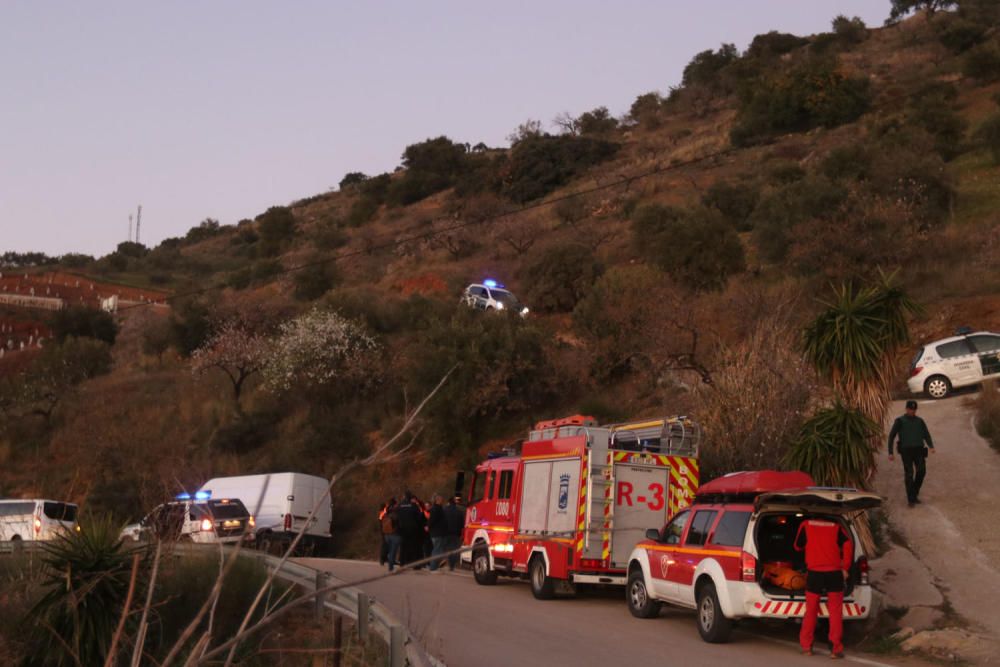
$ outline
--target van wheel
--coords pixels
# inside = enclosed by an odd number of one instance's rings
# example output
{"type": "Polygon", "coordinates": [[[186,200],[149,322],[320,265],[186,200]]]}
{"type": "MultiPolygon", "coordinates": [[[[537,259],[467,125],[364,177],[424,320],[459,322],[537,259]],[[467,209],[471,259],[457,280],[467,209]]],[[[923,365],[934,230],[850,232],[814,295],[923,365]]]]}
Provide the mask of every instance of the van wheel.
{"type": "Polygon", "coordinates": [[[927,395],[934,399],[944,399],[952,390],[952,386],[948,378],[942,375],[934,375],[925,381],[925,391],[927,395]]]}
{"type": "Polygon", "coordinates": [[[714,584],[706,583],[699,590],[697,596],[697,622],[700,635],[708,643],[725,643],[728,639],[732,629],[732,623],[731,619],[726,618],[721,609],[714,584]]]}
{"type": "Polygon", "coordinates": [[[546,575],[546,571],[544,559],[539,556],[535,556],[531,561],[529,567],[529,577],[531,584],[532,593],[535,598],[541,600],[548,600],[554,598],[554,580],[546,575]]]}
{"type": "Polygon", "coordinates": [[[634,617],[646,619],[656,617],[660,611],[661,603],[650,596],[641,569],[634,569],[628,576],[626,591],[627,604],[630,612],[634,617]]]}
{"type": "Polygon", "coordinates": [[[490,568],[489,556],[488,551],[484,548],[477,548],[473,554],[473,571],[476,582],[481,585],[494,585],[497,581],[498,574],[490,568]]]}

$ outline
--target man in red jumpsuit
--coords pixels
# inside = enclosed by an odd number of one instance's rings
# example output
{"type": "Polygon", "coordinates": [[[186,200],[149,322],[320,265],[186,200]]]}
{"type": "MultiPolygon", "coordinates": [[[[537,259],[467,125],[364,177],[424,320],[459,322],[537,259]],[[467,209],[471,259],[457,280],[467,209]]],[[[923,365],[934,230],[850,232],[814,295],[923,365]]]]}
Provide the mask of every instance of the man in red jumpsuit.
{"type": "Polygon", "coordinates": [[[799,551],[804,550],[807,570],[806,591],[806,609],[800,632],[800,644],[804,654],[812,656],[812,648],[821,595],[826,595],[829,615],[829,639],[832,645],[831,659],[844,658],[842,608],[845,585],[853,559],[853,543],[842,525],[834,519],[808,518],[801,523],[793,546],[799,551]]]}

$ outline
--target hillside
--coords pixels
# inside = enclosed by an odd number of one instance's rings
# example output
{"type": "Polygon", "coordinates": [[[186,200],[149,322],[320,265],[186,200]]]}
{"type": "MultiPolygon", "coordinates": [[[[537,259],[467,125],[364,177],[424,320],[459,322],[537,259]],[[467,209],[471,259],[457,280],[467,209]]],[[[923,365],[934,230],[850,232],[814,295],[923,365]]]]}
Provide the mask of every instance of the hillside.
{"type": "Polygon", "coordinates": [[[870,282],[883,270],[924,307],[925,315],[911,324],[918,341],[950,334],[958,325],[1000,329],[1000,9],[986,0],[965,0],[952,10],[920,14],[880,29],[838,16],[829,33],[804,37],[774,33],[758,36],[744,54],[729,45],[694,55],[678,88],[638,96],[625,119],[612,118],[603,108],[560,121],[560,134],[548,134],[531,122],[519,126],[509,150],[433,137],[405,148],[401,170],[380,175],[347,174],[338,190],[273,208],[231,227],[209,220],[151,249],[129,242],[103,258],[4,255],[4,276],[61,272],[129,286],[139,302],[118,307],[116,336],[95,336],[93,321],[51,323],[51,315],[36,310],[7,313],[20,332],[36,323],[61,341],[19,361],[10,353],[0,366],[0,494],[67,498],[129,519],[177,490],[226,473],[296,470],[328,475],[396,432],[405,414],[453,367],[452,376],[422,415],[406,455],[352,475],[335,490],[346,553],[367,548],[366,521],[380,500],[409,486],[420,496],[451,489],[453,471],[520,437],[538,419],[585,412],[606,421],[671,413],[694,413],[704,424],[703,463],[706,476],[742,466],[777,466],[807,414],[830,395],[799,355],[799,334],[834,284],[870,282]],[[527,318],[479,313],[458,305],[462,288],[490,276],[503,282],[532,310],[527,318]],[[171,293],[169,309],[144,305],[152,290],[171,293]]]}

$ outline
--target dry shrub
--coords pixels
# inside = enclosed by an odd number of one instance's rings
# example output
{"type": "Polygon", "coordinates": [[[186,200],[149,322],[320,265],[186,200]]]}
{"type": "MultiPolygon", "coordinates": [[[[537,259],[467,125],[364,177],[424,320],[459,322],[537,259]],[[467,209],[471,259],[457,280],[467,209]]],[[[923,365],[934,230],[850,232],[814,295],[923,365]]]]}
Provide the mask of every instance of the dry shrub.
{"type": "Polygon", "coordinates": [[[817,385],[814,374],[799,352],[799,345],[787,318],[779,313],[760,320],[749,336],[722,351],[714,375],[714,385],[702,385],[698,391],[701,406],[695,412],[705,432],[701,451],[702,480],[707,480],[732,471],[779,468],[789,445],[807,416],[817,385]]]}
{"type": "Polygon", "coordinates": [[[977,432],[990,443],[992,447],[1000,451],[1000,391],[995,380],[983,383],[982,390],[975,400],[975,421],[977,432]]]}

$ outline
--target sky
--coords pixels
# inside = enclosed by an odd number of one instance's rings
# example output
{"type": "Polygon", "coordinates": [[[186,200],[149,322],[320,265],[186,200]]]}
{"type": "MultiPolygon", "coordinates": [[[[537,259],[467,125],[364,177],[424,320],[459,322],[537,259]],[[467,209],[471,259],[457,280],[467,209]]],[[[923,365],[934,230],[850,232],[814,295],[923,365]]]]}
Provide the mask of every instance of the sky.
{"type": "Polygon", "coordinates": [[[679,84],[683,68],[695,53],[730,41],[743,50],[756,34],[774,30],[804,35],[828,30],[835,15],[859,16],[870,26],[880,26],[888,13],[890,0],[618,0],[510,0],[506,2],[386,0],[379,2],[217,0],[213,2],[102,2],[7,0],[0,2],[0,250],[105,255],[128,236],[129,214],[142,204],[142,242],[151,247],[167,237],[179,236],[208,217],[230,225],[277,205],[331,190],[348,171],[376,174],[396,168],[406,145],[444,134],[457,141],[502,146],[518,124],[533,118],[548,124],[562,111],[576,115],[602,105],[623,115],[637,95],[679,84]]]}

